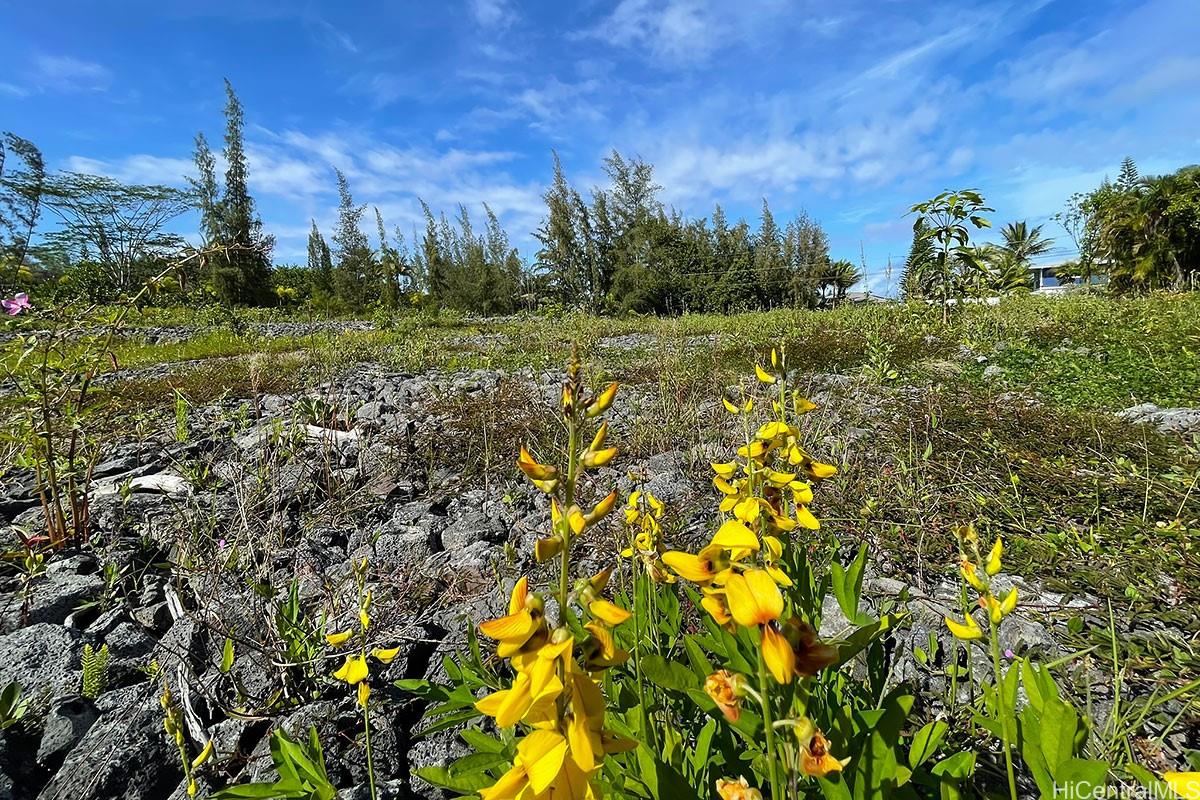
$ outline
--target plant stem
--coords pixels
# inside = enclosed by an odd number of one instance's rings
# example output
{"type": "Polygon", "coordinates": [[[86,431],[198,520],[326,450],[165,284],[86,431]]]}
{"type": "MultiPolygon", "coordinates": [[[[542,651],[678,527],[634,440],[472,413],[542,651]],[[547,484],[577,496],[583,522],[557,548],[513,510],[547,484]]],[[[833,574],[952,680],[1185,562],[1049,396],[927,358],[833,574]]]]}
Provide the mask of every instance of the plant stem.
{"type": "Polygon", "coordinates": [[[758,651],[758,669],[760,700],[763,716],[763,722],[766,733],[766,741],[768,766],[772,800],[786,800],[781,790],[779,777],[773,714],[770,704],[768,677],[764,654],[760,643],[758,651]]]}
{"type": "Polygon", "coordinates": [[[990,647],[993,661],[995,686],[997,693],[997,706],[1001,724],[1006,770],[1011,800],[1018,800],[1017,788],[1012,757],[1012,749],[1010,729],[1010,711],[1007,706],[1003,684],[1001,656],[999,646],[999,627],[989,616],[990,628],[990,647]]]}
{"type": "Polygon", "coordinates": [[[376,791],[375,780],[373,765],[373,758],[370,735],[370,720],[368,706],[364,704],[363,710],[365,733],[365,745],[369,783],[370,796],[371,800],[376,800],[377,795],[376,791]]]}
{"type": "Polygon", "coordinates": [[[572,410],[572,417],[567,420],[568,431],[567,470],[563,496],[564,505],[562,512],[564,521],[563,542],[561,551],[558,600],[560,625],[565,625],[567,621],[566,615],[570,589],[569,580],[570,529],[569,512],[575,501],[575,485],[578,459],[577,455],[578,443],[578,423],[572,410]]]}

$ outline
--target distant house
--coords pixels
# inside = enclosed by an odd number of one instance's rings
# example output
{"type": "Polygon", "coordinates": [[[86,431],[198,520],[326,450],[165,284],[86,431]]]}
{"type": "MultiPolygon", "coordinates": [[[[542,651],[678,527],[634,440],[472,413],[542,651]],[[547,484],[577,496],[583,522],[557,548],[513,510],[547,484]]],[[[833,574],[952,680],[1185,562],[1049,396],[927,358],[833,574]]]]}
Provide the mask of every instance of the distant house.
{"type": "MultiPolygon", "coordinates": [[[[1084,283],[1083,279],[1079,278],[1070,279],[1066,282],[1060,281],[1056,274],[1057,270],[1064,266],[1068,262],[1061,262],[1056,264],[1036,265],[1031,266],[1030,270],[1033,280],[1033,292],[1041,294],[1057,294],[1084,283]]],[[[1106,277],[1102,275],[1093,275],[1088,282],[1092,285],[1102,284],[1106,281],[1106,277]]]]}

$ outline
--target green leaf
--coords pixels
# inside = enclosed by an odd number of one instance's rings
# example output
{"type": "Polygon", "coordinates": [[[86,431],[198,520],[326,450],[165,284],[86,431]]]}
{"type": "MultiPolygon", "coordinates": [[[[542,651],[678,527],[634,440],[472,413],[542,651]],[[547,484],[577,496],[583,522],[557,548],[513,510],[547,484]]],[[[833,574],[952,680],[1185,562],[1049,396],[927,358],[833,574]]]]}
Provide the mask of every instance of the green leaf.
{"type": "Polygon", "coordinates": [[[700,684],[694,672],[678,662],[670,661],[656,654],[643,657],[641,666],[643,675],[653,683],[665,689],[685,692],[691,690],[699,688],[700,684]]]}
{"type": "Polygon", "coordinates": [[[843,665],[907,617],[907,612],[885,615],[882,619],[859,628],[845,640],[835,645],[838,649],[838,658],[834,665],[836,667],[843,665]]]}
{"type": "Polygon", "coordinates": [[[934,755],[949,727],[944,721],[936,720],[927,724],[914,735],[909,751],[908,764],[914,770],[934,755]]]}
{"type": "Polygon", "coordinates": [[[464,741],[476,751],[482,753],[500,753],[504,751],[505,743],[484,733],[478,728],[469,727],[462,730],[459,735],[464,741]]]}
{"type": "Polygon", "coordinates": [[[234,663],[234,643],[231,638],[226,637],[223,649],[220,670],[221,674],[228,674],[234,663]]]}

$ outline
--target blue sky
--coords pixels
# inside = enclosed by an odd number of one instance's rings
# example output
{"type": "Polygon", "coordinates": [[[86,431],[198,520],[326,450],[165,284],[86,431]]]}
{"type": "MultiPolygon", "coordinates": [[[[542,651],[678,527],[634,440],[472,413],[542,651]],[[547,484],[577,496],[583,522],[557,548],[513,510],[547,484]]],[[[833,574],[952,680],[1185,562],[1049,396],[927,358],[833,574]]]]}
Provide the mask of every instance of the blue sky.
{"type": "Polygon", "coordinates": [[[267,228],[278,237],[276,262],[302,261],[310,217],[328,230],[336,209],[332,165],[348,173],[357,201],[379,206],[388,223],[410,231],[423,196],[436,210],[491,203],[528,259],[555,148],[574,184],[601,183],[600,159],[612,148],[653,161],[664,201],[692,215],[707,216],[716,201],[755,224],[762,196],[781,222],[803,207],[830,232],[834,257],[865,258],[874,288],[885,290],[887,258],[902,262],[912,230],[906,207],[945,188],[979,187],[997,210],[995,220],[1044,221],[1073,191],[1090,189],[1130,154],[1146,174],[1200,161],[1200,7],[1195,0],[1027,0],[1015,2],[708,0],[595,0],[576,3],[481,0],[373,3],[233,2],[1,2],[0,126],[36,141],[52,167],[102,173],[130,181],[178,184],[191,167],[192,138],[199,129],[219,143],[224,76],[231,78],[245,106],[252,189],[267,228]]]}

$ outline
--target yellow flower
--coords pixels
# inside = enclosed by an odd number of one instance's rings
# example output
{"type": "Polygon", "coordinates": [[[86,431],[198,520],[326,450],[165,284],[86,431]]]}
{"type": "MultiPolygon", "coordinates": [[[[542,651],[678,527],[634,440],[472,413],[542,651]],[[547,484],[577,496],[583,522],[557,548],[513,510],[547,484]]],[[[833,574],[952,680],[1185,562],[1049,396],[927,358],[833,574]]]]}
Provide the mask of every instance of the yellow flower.
{"type": "Polygon", "coordinates": [[[976,622],[971,614],[966,614],[964,623],[960,623],[949,617],[945,617],[945,622],[951,633],[960,640],[967,641],[979,639],[983,638],[983,632],[976,622]]]}
{"type": "Polygon", "coordinates": [[[704,690],[715,703],[728,721],[736,723],[740,717],[741,705],[741,699],[744,692],[745,678],[739,674],[724,670],[720,670],[707,677],[704,686],[704,690]]]}
{"type": "Polygon", "coordinates": [[[589,603],[588,608],[591,615],[601,620],[610,625],[618,625],[626,621],[631,617],[631,613],[627,610],[618,606],[607,600],[600,598],[589,603]]]}
{"type": "Polygon", "coordinates": [[[1002,541],[998,536],[988,555],[985,567],[985,571],[989,576],[993,576],[1000,572],[1002,566],[1001,561],[1003,550],[1002,541]]]}
{"type": "Polygon", "coordinates": [[[529,593],[527,577],[523,577],[515,584],[510,598],[509,615],[479,624],[480,633],[500,642],[497,653],[502,657],[507,657],[519,652],[532,642],[536,645],[536,641],[545,631],[545,624],[543,603],[537,595],[529,593]]]}
{"type": "Polygon", "coordinates": [[[328,644],[335,647],[342,644],[350,638],[352,631],[349,630],[327,634],[326,634],[325,638],[328,644]]]}
{"type": "Polygon", "coordinates": [[[987,587],[978,574],[976,565],[965,555],[962,554],[960,564],[960,573],[965,581],[977,591],[982,592],[986,591],[987,587]]]}
{"type": "Polygon", "coordinates": [[[714,582],[723,583],[732,570],[732,564],[759,550],[759,541],[753,532],[739,521],[727,520],[718,530],[709,544],[696,555],[678,551],[669,551],[663,554],[663,561],[683,578],[703,586],[714,582]]]}
{"type": "Polygon", "coordinates": [[[591,634],[583,646],[583,664],[586,671],[593,672],[625,663],[630,655],[628,651],[616,647],[612,632],[608,627],[598,622],[590,622],[583,627],[591,634]]]}
{"type": "Polygon", "coordinates": [[[581,788],[586,787],[587,776],[567,758],[567,740],[561,733],[549,730],[535,730],[521,740],[517,748],[517,755],[513,767],[491,787],[480,791],[480,800],[512,800],[538,797],[554,787],[564,797],[581,798],[586,796],[584,792],[571,792],[572,778],[581,788]]]}
{"type": "Polygon", "coordinates": [[[720,478],[727,479],[731,478],[736,471],[737,467],[737,462],[728,462],[726,463],[711,463],[712,468],[720,478]]]}
{"type": "Polygon", "coordinates": [[[618,382],[612,382],[588,405],[586,413],[588,418],[594,418],[605,412],[611,405],[619,387],[618,382]]]}
{"type": "Polygon", "coordinates": [[[781,540],[776,537],[768,535],[763,537],[764,546],[762,553],[765,569],[780,586],[790,587],[793,583],[788,575],[778,566],[782,557],[783,547],[781,540]]]}
{"type": "Polygon", "coordinates": [[[359,706],[365,709],[367,705],[371,691],[367,682],[363,681],[358,684],[357,697],[357,702],[359,706]]]}
{"type": "Polygon", "coordinates": [[[191,763],[191,768],[194,770],[201,766],[211,758],[214,752],[214,742],[210,739],[204,746],[200,753],[191,763]]]}
{"type": "Polygon", "coordinates": [[[1012,587],[1000,605],[1000,612],[1002,616],[1006,616],[1014,611],[1018,600],[1018,596],[1016,587],[1012,587]]]}
{"type": "Polygon", "coordinates": [[[815,777],[824,777],[832,772],[841,771],[851,760],[847,758],[841,760],[835,759],[829,752],[829,742],[818,729],[806,743],[802,741],[801,750],[801,769],[805,774],[815,777]]]}
{"type": "Polygon", "coordinates": [[[551,641],[534,652],[518,654],[512,658],[512,665],[518,675],[510,688],[495,692],[477,701],[474,706],[483,714],[494,717],[499,727],[510,727],[524,719],[543,716],[553,705],[565,688],[558,675],[560,662],[564,675],[569,675],[571,666],[570,656],[574,643],[573,637],[556,631],[555,638],[560,641],[551,641]]]}
{"type": "Polygon", "coordinates": [[[760,366],[756,365],[755,370],[757,379],[766,384],[775,384],[777,379],[774,376],[767,372],[760,366]]]}
{"type": "Polygon", "coordinates": [[[544,481],[553,479],[557,477],[558,472],[557,468],[553,466],[540,464],[533,459],[524,446],[521,446],[517,465],[521,471],[533,481],[544,481]]]}
{"type": "Polygon", "coordinates": [[[372,650],[372,656],[385,665],[391,663],[398,654],[401,648],[398,646],[390,649],[383,649],[377,648],[372,650]]]}
{"type": "Polygon", "coordinates": [[[1168,772],[1163,774],[1163,781],[1177,794],[1185,800],[1200,800],[1200,772],[1168,772]]]}
{"type": "Polygon", "coordinates": [[[725,584],[725,596],[729,611],[735,621],[745,627],[759,627],[761,634],[760,644],[766,665],[778,683],[787,683],[792,679],[795,669],[795,656],[791,647],[778,628],[777,623],[785,605],[778,585],[766,570],[750,569],[744,573],[730,575],[725,584]]]}
{"type": "Polygon", "coordinates": [[[333,677],[350,685],[358,684],[367,678],[369,673],[366,659],[360,654],[346,655],[343,666],[333,673],[333,677]]]}
{"type": "Polygon", "coordinates": [[[763,796],[757,788],[750,787],[747,781],[743,776],[736,780],[726,779],[717,779],[716,784],[716,789],[721,800],[762,800],[763,796]]]}

